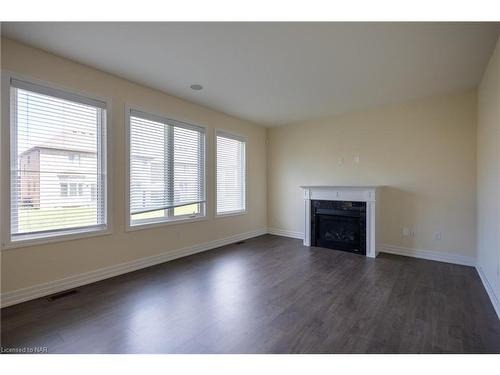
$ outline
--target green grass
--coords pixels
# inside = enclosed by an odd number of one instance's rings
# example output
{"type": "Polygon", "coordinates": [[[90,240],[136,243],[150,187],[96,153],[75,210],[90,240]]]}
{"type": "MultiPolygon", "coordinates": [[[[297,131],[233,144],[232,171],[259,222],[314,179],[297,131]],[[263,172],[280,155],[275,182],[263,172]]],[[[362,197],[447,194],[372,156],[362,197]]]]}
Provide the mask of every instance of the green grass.
{"type": "Polygon", "coordinates": [[[38,209],[34,208],[28,209],[21,209],[18,211],[19,215],[19,232],[23,233],[24,232],[43,231],[64,228],[78,227],[91,225],[95,225],[97,222],[96,208],[82,207],[66,207],[64,208],[50,208],[38,209]]]}
{"type": "MultiPolygon", "coordinates": [[[[97,217],[96,208],[82,207],[66,207],[64,208],[50,208],[38,209],[34,208],[26,209],[19,209],[19,226],[18,231],[19,233],[43,231],[65,228],[78,227],[93,225],[97,224],[97,217]]],[[[198,212],[198,204],[188,205],[189,206],[178,207],[174,209],[174,216],[178,216],[192,214],[198,212]]],[[[134,215],[134,220],[163,217],[163,210],[161,210],[134,215]]]]}
{"type": "MultiPolygon", "coordinates": [[[[179,207],[174,208],[174,216],[178,216],[187,215],[191,214],[198,213],[198,204],[194,204],[190,205],[179,207]]],[[[133,215],[133,220],[138,220],[155,218],[164,217],[164,210],[157,210],[159,211],[155,211],[138,214],[133,215]]]]}
{"type": "Polygon", "coordinates": [[[190,205],[179,207],[174,208],[174,216],[178,216],[183,215],[198,213],[198,204],[193,204],[191,205],[190,205]]]}

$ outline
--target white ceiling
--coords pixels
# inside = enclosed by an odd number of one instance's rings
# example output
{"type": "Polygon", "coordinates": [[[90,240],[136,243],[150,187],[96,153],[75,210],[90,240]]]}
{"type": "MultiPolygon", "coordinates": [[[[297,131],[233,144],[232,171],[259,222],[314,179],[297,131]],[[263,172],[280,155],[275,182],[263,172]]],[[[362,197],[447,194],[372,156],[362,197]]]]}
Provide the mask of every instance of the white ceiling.
{"type": "Polygon", "coordinates": [[[476,87],[493,50],[500,31],[500,23],[2,23],[3,35],[188,100],[245,119],[268,126],[297,122],[455,90],[476,87]],[[201,91],[193,91],[188,87],[193,83],[201,83],[205,88],[201,91]]]}

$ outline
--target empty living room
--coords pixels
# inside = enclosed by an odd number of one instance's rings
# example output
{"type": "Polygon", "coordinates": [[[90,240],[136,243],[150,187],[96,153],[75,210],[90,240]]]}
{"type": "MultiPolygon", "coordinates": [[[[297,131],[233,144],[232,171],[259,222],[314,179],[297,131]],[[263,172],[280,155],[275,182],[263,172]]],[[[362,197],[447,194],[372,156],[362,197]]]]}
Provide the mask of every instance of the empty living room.
{"type": "Polygon", "coordinates": [[[401,358],[392,356],[349,356],[344,354],[398,354],[415,362],[452,357],[459,368],[462,358],[485,360],[494,368],[499,365],[500,335],[500,22],[475,20],[400,22],[280,20],[217,20],[181,20],[76,20],[64,16],[56,20],[5,20],[1,24],[1,216],[1,354],[19,354],[1,357],[8,362],[31,357],[34,372],[43,358],[100,358],[99,354],[120,354],[109,358],[176,358],[240,359],[242,368],[247,359],[325,359],[401,358]],[[474,354],[467,356],[432,356],[428,354],[474,354]],[[126,354],[156,354],[160,356],[130,356],[126,354]]]}

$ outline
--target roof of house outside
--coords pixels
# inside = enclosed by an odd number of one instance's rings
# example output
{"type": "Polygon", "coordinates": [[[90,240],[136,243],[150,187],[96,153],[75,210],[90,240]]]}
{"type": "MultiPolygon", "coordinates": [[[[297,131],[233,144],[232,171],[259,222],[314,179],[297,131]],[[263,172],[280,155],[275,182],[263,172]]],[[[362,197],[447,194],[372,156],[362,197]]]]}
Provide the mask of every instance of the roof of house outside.
{"type": "Polygon", "coordinates": [[[72,151],[76,152],[96,154],[97,146],[97,138],[94,133],[80,131],[78,130],[65,130],[47,141],[32,147],[20,154],[23,155],[28,153],[36,149],[52,149],[64,151],[72,151]]]}

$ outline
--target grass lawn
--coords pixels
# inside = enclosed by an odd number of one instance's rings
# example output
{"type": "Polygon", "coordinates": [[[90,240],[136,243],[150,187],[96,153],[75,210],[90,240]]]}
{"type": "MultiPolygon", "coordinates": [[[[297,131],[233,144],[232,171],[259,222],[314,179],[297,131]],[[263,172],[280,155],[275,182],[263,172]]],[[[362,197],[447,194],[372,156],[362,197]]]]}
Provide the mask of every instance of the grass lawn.
{"type": "MultiPolygon", "coordinates": [[[[83,207],[65,207],[63,208],[48,208],[40,209],[32,208],[19,210],[19,228],[18,233],[38,231],[44,231],[56,229],[87,226],[97,224],[97,214],[95,208],[83,207]]],[[[177,216],[196,213],[198,210],[198,205],[194,204],[188,206],[178,207],[174,209],[174,215],[177,216]]],[[[163,210],[134,215],[134,219],[142,219],[162,217],[164,215],[163,210]]]]}
{"type": "MultiPolygon", "coordinates": [[[[198,213],[198,204],[193,204],[191,205],[190,205],[179,207],[174,208],[174,216],[188,215],[191,214],[198,213]]],[[[155,211],[144,213],[132,215],[134,220],[148,219],[162,217],[164,216],[164,210],[157,210],[159,211],[155,211]]]]}
{"type": "Polygon", "coordinates": [[[83,207],[67,207],[63,208],[53,208],[37,209],[33,208],[29,209],[19,209],[19,232],[43,231],[62,228],[77,227],[92,225],[97,224],[97,216],[95,208],[83,207]]]}

